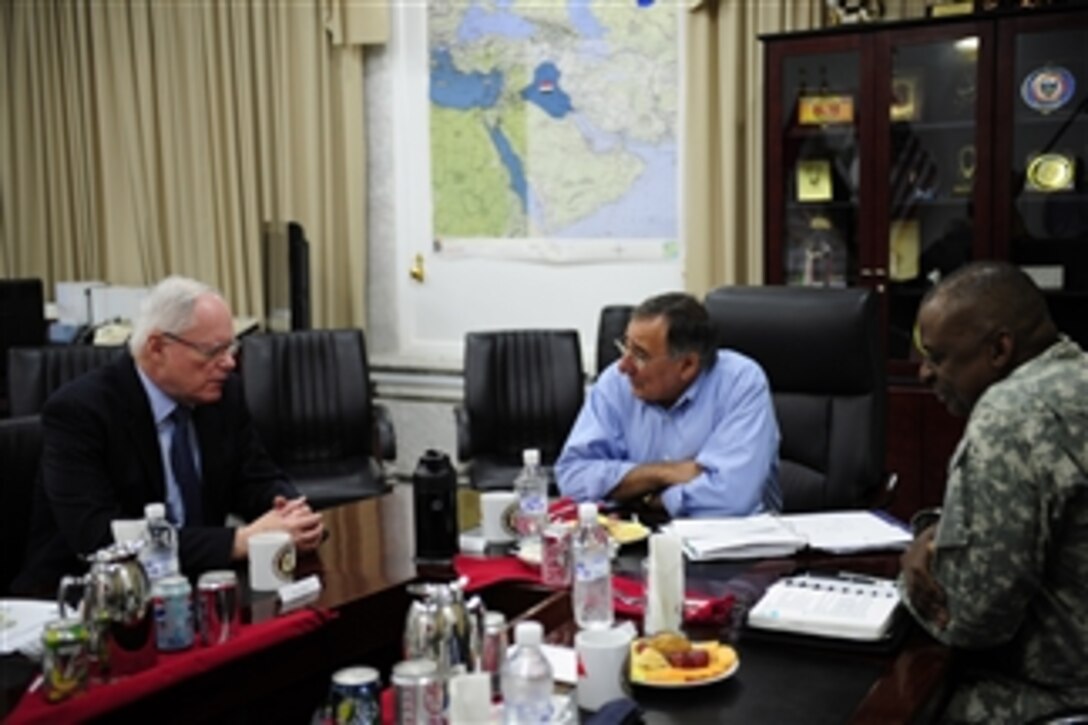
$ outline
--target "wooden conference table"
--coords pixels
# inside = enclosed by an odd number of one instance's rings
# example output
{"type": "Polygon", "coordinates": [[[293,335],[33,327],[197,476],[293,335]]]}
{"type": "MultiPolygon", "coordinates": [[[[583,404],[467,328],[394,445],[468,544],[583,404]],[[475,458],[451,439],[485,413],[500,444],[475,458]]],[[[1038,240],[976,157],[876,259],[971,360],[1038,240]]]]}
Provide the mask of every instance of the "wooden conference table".
{"type": "MultiPolygon", "coordinates": [[[[319,573],[324,588],[313,606],[330,609],[336,614],[318,630],[164,686],[110,716],[152,718],[156,721],[214,721],[307,722],[327,692],[330,673],[347,664],[367,664],[380,669],[386,682],[390,668],[400,659],[401,637],[409,600],[406,585],[415,579],[451,578],[449,570],[421,571],[414,565],[411,486],[398,485],[384,496],[327,510],[324,516],[331,535],[315,556],[300,559],[299,574],[319,573]]],[[[736,645],[741,662],[737,675],[723,682],[694,689],[663,691],[636,688],[633,695],[645,711],[648,723],[678,723],[734,721],[787,723],[910,722],[931,714],[925,708],[939,696],[949,660],[948,651],[911,625],[903,643],[890,653],[799,644],[795,641],[755,639],[741,631],[736,645]]],[[[568,592],[513,581],[492,586],[479,592],[487,606],[504,612],[509,620],[531,618],[543,621],[550,641],[569,643],[574,633],[568,592]]],[[[799,567],[847,568],[877,574],[892,574],[897,556],[825,560],[813,557],[769,562],[688,565],[688,585],[711,595],[748,578],[786,572],[799,567]]],[[[35,671],[9,656],[0,667],[6,706],[11,708],[35,671]]],[[[261,595],[250,602],[251,619],[258,621],[277,615],[274,595],[261,595]]],[[[645,551],[637,548],[621,555],[619,567],[635,571],[645,551]]]]}

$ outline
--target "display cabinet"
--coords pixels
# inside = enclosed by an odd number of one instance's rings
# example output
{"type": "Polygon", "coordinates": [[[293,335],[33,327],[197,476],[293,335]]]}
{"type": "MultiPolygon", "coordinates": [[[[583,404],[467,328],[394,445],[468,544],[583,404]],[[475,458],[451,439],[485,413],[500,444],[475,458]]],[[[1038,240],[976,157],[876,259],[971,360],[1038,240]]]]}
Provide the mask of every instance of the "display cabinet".
{"type": "Polygon", "coordinates": [[[766,70],[765,281],[772,284],[833,286],[867,285],[881,292],[886,349],[892,378],[910,378],[917,369],[911,332],[921,297],[938,279],[971,259],[1007,258],[1027,269],[1045,291],[1061,326],[1082,343],[1088,341],[1088,315],[1080,314],[1088,294],[1088,7],[1075,8],[983,14],[944,19],[867,25],[764,37],[766,70]]]}
{"type": "Polygon", "coordinates": [[[986,13],[946,18],[851,26],[765,37],[765,281],[769,284],[873,287],[880,295],[890,386],[888,467],[900,473],[901,500],[909,506],[938,504],[943,493],[942,469],[963,427],[916,385],[918,354],[911,341],[917,309],[926,290],[957,267],[976,259],[1008,259],[1025,269],[1044,291],[1059,327],[1088,348],[1088,5],[986,13]]]}

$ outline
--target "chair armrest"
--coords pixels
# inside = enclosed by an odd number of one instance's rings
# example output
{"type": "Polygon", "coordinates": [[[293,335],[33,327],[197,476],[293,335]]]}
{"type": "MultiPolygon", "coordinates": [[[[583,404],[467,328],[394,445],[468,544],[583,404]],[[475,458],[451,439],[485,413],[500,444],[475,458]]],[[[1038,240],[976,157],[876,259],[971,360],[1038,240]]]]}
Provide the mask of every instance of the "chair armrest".
{"type": "Polygon", "coordinates": [[[375,403],[372,408],[377,451],[381,460],[391,461],[396,459],[396,438],[395,431],[391,417],[386,407],[375,403]]]}
{"type": "Polygon", "coordinates": [[[453,412],[455,422],[457,445],[457,459],[462,462],[472,459],[474,453],[471,436],[471,431],[467,411],[460,405],[455,405],[453,412]]]}

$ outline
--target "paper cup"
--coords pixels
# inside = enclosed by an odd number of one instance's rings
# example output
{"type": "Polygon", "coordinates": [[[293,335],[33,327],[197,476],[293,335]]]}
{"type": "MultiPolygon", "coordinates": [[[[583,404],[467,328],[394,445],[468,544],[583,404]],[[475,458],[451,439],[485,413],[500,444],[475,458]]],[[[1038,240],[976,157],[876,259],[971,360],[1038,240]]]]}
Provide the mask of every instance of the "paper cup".
{"type": "Polygon", "coordinates": [[[111,521],[111,529],[115,542],[118,543],[141,540],[146,537],[146,523],[145,519],[117,519],[111,521]]]}
{"type": "Polygon", "coordinates": [[[599,630],[584,630],[577,633],[574,642],[578,665],[577,700],[579,707],[588,711],[595,711],[605,704],[619,698],[628,696],[627,667],[630,645],[635,633],[632,627],[623,626],[599,630]]]}
{"type": "Polygon", "coordinates": [[[249,583],[252,591],[275,591],[284,585],[292,582],[295,568],[295,548],[289,533],[282,531],[256,533],[249,538],[249,583]]]}
{"type": "Polygon", "coordinates": [[[481,515],[482,523],[481,528],[486,543],[491,544],[511,543],[517,539],[516,519],[518,508],[518,499],[516,493],[504,491],[483,492],[480,496],[481,515]]]}

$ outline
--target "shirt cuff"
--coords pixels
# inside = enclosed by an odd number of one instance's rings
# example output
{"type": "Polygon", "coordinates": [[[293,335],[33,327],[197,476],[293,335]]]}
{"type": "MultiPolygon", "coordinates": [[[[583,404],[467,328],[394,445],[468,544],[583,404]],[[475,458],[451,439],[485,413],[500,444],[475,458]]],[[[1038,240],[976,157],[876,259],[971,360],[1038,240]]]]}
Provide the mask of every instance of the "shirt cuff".
{"type": "Polygon", "coordinates": [[[661,501],[667,511],[671,517],[679,517],[683,512],[683,484],[680,484],[667,487],[661,494],[661,501]]]}

